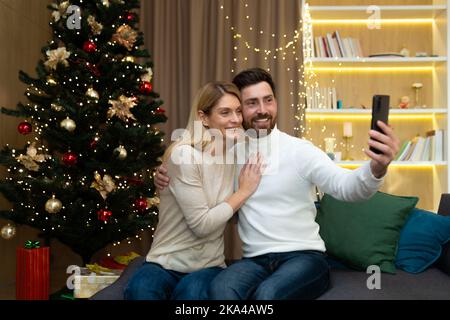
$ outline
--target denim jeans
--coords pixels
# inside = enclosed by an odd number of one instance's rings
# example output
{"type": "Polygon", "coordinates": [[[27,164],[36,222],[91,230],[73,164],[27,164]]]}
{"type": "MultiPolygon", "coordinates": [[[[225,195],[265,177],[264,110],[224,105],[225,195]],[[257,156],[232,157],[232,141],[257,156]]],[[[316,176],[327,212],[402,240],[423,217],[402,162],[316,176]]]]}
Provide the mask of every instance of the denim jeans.
{"type": "Polygon", "coordinates": [[[124,290],[124,298],[127,300],[209,300],[208,289],[213,278],[221,272],[224,268],[218,267],[207,268],[191,273],[183,273],[165,269],[157,264],[149,262],[145,262],[133,275],[124,290]]]}
{"type": "Polygon", "coordinates": [[[218,300],[287,300],[314,299],[318,297],[328,289],[329,283],[329,266],[327,262],[325,254],[318,251],[312,251],[298,251],[278,253],[272,253],[250,258],[245,258],[233,264],[223,271],[212,281],[210,289],[211,299],[218,300]]]}

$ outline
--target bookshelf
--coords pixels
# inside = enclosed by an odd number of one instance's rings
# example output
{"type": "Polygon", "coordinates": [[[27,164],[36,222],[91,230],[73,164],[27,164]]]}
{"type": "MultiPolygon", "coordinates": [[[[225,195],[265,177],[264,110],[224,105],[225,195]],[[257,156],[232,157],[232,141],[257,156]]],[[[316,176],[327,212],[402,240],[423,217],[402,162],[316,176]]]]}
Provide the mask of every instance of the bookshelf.
{"type": "Polygon", "coordinates": [[[321,88],[335,88],[337,97],[327,100],[327,107],[331,101],[342,100],[342,109],[330,109],[320,105],[314,104],[305,110],[305,128],[304,137],[324,150],[324,139],[328,137],[336,138],[336,151],[344,151],[343,122],[352,122],[353,136],[350,141],[352,161],[341,161],[337,162],[341,167],[354,168],[362,165],[367,158],[361,149],[367,147],[368,131],[370,126],[372,98],[373,94],[388,94],[391,98],[390,122],[401,141],[411,140],[418,135],[424,136],[431,130],[444,130],[443,159],[438,161],[394,161],[381,191],[399,195],[414,195],[420,198],[418,207],[436,211],[441,193],[450,192],[450,168],[448,164],[449,136],[449,124],[448,117],[449,99],[448,46],[449,38],[447,18],[450,1],[404,0],[380,0],[376,2],[365,0],[306,0],[311,18],[310,24],[311,34],[310,44],[316,52],[315,37],[322,36],[337,31],[342,39],[347,37],[359,40],[362,54],[355,57],[341,56],[347,49],[340,48],[341,57],[317,57],[321,54],[304,57],[305,71],[314,74],[315,85],[321,88]],[[368,57],[379,53],[399,53],[402,48],[407,48],[410,54],[406,57],[389,56],[385,57],[368,57]],[[412,83],[421,83],[419,106],[415,106],[415,93],[412,83]],[[409,96],[411,105],[406,109],[399,109],[400,97],[409,96]]]}

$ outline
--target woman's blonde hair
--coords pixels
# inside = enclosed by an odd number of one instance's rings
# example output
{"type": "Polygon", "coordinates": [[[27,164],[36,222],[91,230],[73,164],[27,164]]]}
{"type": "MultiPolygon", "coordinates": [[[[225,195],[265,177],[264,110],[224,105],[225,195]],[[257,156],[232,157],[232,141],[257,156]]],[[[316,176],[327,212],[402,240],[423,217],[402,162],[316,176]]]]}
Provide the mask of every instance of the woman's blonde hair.
{"type": "Polygon", "coordinates": [[[167,160],[171,153],[174,147],[181,145],[189,145],[200,150],[204,150],[211,141],[211,136],[205,132],[207,128],[201,126],[202,130],[201,134],[194,134],[195,121],[202,121],[198,115],[198,111],[202,111],[205,115],[209,116],[214,106],[216,106],[220,99],[227,94],[231,94],[241,101],[240,92],[236,85],[230,82],[218,81],[213,82],[210,82],[203,86],[197,93],[194,99],[191,109],[188,122],[184,134],[176,141],[171,144],[164,153],[163,162],[167,160]]]}

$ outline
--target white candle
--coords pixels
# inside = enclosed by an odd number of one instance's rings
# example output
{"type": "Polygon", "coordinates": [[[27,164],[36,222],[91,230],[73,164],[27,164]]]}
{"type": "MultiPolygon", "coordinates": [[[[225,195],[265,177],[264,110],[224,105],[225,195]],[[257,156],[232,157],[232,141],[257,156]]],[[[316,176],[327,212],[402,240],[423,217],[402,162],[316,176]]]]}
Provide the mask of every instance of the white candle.
{"type": "Polygon", "coordinates": [[[352,137],[352,123],[350,122],[344,122],[343,132],[343,136],[346,137],[352,137]]]}

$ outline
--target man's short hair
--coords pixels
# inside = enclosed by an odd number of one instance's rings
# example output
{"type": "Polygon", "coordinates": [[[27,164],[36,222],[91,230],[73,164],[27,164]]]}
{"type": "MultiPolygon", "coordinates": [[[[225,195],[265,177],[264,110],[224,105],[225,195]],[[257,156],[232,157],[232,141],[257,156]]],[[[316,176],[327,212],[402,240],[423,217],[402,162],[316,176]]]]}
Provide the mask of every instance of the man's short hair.
{"type": "Polygon", "coordinates": [[[249,86],[257,84],[261,82],[267,82],[272,89],[275,98],[276,95],[275,85],[271,75],[263,69],[259,68],[253,68],[242,71],[234,77],[233,82],[237,87],[241,90],[249,86]]]}

